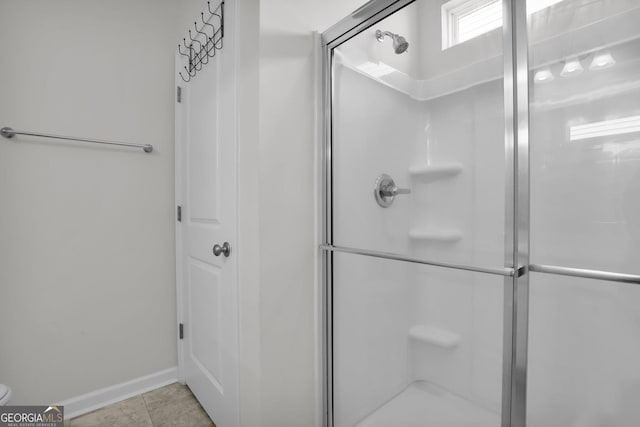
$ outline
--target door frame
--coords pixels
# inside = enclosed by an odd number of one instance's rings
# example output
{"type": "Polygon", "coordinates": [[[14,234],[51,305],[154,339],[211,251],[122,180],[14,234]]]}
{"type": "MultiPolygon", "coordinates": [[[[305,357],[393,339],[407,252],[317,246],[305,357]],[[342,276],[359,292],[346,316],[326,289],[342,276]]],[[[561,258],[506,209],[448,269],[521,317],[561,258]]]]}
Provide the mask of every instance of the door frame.
{"type": "MultiPolygon", "coordinates": [[[[184,296],[186,288],[184,284],[184,252],[183,247],[184,243],[182,225],[179,216],[178,209],[182,210],[185,204],[184,186],[186,169],[184,163],[185,159],[184,146],[183,121],[174,119],[175,132],[174,141],[174,178],[175,204],[174,208],[176,271],[176,330],[178,369],[178,382],[184,385],[186,384],[186,379],[184,361],[184,348],[183,341],[180,337],[179,325],[184,323],[185,316],[184,309],[184,296]]],[[[174,61],[175,67],[174,74],[175,82],[174,105],[176,109],[179,102],[178,93],[182,96],[182,92],[185,84],[180,84],[177,79],[178,74],[181,70],[178,54],[176,52],[174,61]]],[[[177,112],[173,114],[177,117],[177,112]]]]}
{"type": "MultiPolygon", "coordinates": [[[[529,119],[528,92],[529,88],[526,1],[503,0],[503,35],[505,130],[504,135],[506,164],[505,175],[505,248],[504,271],[509,274],[501,274],[499,269],[492,269],[494,274],[504,275],[503,359],[501,427],[526,427],[527,358],[529,289],[529,119]]],[[[372,0],[321,34],[321,58],[317,71],[322,83],[321,123],[318,130],[320,141],[318,179],[321,184],[319,205],[321,217],[318,225],[321,242],[319,246],[319,281],[321,288],[321,336],[323,347],[321,352],[323,416],[324,425],[333,427],[333,360],[332,337],[333,325],[332,312],[333,252],[347,252],[384,258],[383,254],[333,246],[332,204],[332,49],[416,0],[372,0]]],[[[407,257],[397,256],[391,259],[448,267],[460,267],[407,257]]]]}

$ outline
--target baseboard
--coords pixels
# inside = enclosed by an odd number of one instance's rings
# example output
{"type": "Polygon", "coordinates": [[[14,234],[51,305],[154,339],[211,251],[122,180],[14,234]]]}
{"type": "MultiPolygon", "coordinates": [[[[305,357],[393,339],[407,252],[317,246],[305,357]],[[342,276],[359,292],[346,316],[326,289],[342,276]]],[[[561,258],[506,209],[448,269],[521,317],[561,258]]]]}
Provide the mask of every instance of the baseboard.
{"type": "Polygon", "coordinates": [[[68,399],[57,403],[64,406],[65,419],[70,419],[93,411],[129,398],[170,384],[178,381],[178,371],[177,367],[167,369],[129,381],[111,386],[68,399]]]}

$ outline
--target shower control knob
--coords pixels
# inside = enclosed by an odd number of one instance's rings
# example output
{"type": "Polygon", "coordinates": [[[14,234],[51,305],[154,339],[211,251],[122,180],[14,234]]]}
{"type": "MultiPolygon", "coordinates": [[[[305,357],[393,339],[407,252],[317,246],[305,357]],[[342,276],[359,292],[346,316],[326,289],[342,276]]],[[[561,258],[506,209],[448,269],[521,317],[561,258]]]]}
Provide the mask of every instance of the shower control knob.
{"type": "Polygon", "coordinates": [[[396,196],[402,194],[409,194],[411,189],[398,188],[392,178],[386,174],[381,174],[376,180],[374,190],[374,197],[379,206],[386,208],[392,204],[396,196]]]}
{"type": "Polygon", "coordinates": [[[225,241],[221,247],[219,244],[215,244],[213,248],[213,254],[216,256],[220,256],[222,253],[225,257],[229,257],[231,251],[231,247],[229,243],[225,241]]]}
{"type": "Polygon", "coordinates": [[[388,188],[386,189],[381,191],[381,194],[386,197],[395,196],[399,194],[410,194],[410,189],[404,189],[393,186],[394,187],[388,188]]]}

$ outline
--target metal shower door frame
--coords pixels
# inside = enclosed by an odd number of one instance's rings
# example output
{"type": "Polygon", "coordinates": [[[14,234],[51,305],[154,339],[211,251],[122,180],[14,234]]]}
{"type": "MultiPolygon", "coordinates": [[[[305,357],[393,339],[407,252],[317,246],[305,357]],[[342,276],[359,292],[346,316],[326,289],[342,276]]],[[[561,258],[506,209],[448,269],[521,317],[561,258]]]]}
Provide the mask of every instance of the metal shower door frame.
{"type": "Polygon", "coordinates": [[[505,185],[505,262],[503,268],[487,268],[441,263],[393,254],[333,246],[332,162],[332,49],[416,0],[372,0],[321,34],[321,48],[322,108],[320,164],[321,184],[321,244],[319,248],[322,265],[320,269],[322,292],[323,379],[324,426],[333,427],[333,355],[332,340],[333,330],[332,307],[333,272],[333,252],[341,252],[465,270],[504,276],[503,365],[501,427],[526,427],[527,356],[529,289],[528,266],[529,262],[529,129],[528,92],[529,88],[526,2],[519,0],[503,0],[504,21],[503,34],[505,132],[504,137],[506,162],[505,185]]]}

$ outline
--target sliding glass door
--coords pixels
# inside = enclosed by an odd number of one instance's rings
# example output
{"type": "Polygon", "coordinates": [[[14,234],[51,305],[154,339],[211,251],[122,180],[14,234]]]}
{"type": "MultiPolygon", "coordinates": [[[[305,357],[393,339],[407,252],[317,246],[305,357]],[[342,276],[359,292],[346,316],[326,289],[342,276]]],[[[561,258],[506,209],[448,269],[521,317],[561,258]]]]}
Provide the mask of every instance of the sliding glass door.
{"type": "Polygon", "coordinates": [[[370,2],[323,34],[325,136],[322,151],[323,191],[323,265],[327,426],[609,427],[640,426],[640,256],[640,2],[628,0],[379,0],[370,2]]]}
{"type": "Polygon", "coordinates": [[[530,15],[528,21],[531,172],[531,262],[535,271],[531,274],[530,301],[527,418],[530,427],[581,426],[638,426],[640,420],[640,287],[607,279],[635,281],[633,275],[640,274],[640,47],[640,4],[636,1],[612,0],[587,1],[563,0],[530,15]]]}

